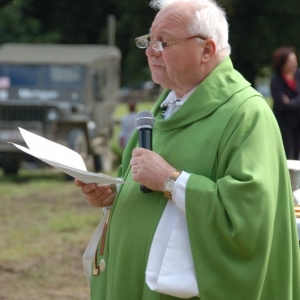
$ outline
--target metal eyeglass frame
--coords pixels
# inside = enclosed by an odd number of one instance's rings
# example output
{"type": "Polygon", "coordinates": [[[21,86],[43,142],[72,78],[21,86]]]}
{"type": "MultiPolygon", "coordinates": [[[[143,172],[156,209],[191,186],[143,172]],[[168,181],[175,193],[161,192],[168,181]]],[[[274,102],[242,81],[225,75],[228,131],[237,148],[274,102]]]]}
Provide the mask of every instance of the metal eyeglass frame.
{"type": "Polygon", "coordinates": [[[165,49],[164,48],[175,45],[186,40],[194,38],[199,38],[203,40],[207,40],[208,39],[202,36],[198,35],[197,35],[185,38],[183,38],[167,42],[158,41],[152,40],[147,40],[152,36],[149,34],[148,34],[135,38],[136,46],[141,49],[145,49],[149,47],[150,46],[156,51],[162,51],[165,49]]]}

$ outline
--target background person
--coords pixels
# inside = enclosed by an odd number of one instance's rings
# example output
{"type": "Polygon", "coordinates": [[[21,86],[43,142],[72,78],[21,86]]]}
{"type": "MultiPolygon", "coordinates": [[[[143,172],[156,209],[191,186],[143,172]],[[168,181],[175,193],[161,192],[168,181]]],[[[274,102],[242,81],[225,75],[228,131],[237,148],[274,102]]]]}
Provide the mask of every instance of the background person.
{"type": "Polygon", "coordinates": [[[131,102],[128,102],[128,111],[129,111],[125,116],[124,115],[120,121],[120,126],[121,130],[118,139],[120,147],[124,149],[133,133],[136,129],[135,121],[136,115],[136,107],[135,103],[131,102]]]}
{"type": "Polygon", "coordinates": [[[229,57],[228,26],[224,11],[212,0],[171,0],[166,1],[150,1],[151,6],[159,9],[150,29],[150,34],[137,38],[136,42],[139,47],[145,48],[153,81],[165,88],[152,110],[155,120],[153,131],[153,151],[136,147],[138,139],[136,131],[124,151],[118,177],[122,177],[126,182],[117,192],[109,185],[99,187],[95,184],[85,184],[76,180],[75,184],[80,186],[87,200],[94,206],[105,207],[112,205],[96,254],[93,266],[95,273],[91,277],[91,300],[169,300],[185,298],[202,300],[274,300],[300,300],[300,277],[299,250],[290,180],[280,134],[274,114],[258,92],[235,70],[229,57]],[[189,255],[192,268],[180,273],[189,255]],[[151,193],[141,193],[140,184],[152,189],[151,193]],[[183,250],[182,255],[176,255],[178,250],[183,250]]]}
{"type": "Polygon", "coordinates": [[[298,160],[299,158],[300,142],[300,86],[300,71],[298,68],[296,53],[294,47],[280,47],[273,52],[273,63],[274,73],[271,79],[271,93],[274,103],[273,110],[280,128],[287,159],[298,160]]]}

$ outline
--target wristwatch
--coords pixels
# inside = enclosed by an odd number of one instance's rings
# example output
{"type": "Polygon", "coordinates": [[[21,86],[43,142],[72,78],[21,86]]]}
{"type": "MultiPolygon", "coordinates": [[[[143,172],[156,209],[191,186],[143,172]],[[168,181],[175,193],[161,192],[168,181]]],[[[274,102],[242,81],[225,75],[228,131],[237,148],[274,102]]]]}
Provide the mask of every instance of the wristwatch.
{"type": "Polygon", "coordinates": [[[181,173],[180,171],[176,170],[175,170],[169,178],[165,181],[164,186],[164,193],[165,197],[171,200],[172,200],[172,193],[175,182],[181,173]]]}

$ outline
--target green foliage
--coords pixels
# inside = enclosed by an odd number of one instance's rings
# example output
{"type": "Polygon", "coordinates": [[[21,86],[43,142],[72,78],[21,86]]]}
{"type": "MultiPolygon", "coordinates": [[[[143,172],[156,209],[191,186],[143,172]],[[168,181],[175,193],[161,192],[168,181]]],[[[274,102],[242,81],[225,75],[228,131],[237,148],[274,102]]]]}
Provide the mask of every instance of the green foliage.
{"type": "Polygon", "coordinates": [[[61,38],[60,33],[52,30],[45,32],[42,31],[42,20],[37,19],[25,13],[26,7],[30,5],[32,1],[30,0],[19,0],[15,1],[12,1],[3,6],[0,11],[0,44],[5,43],[11,42],[30,43],[39,43],[50,42],[55,43],[59,42],[61,38]]]}
{"type": "Polygon", "coordinates": [[[285,45],[293,45],[300,51],[300,40],[297,38],[299,25],[300,7],[297,0],[285,0],[287,1],[271,0],[262,1],[256,0],[223,0],[224,6],[227,11],[230,27],[230,43],[232,47],[232,58],[235,66],[249,81],[254,82],[254,78],[260,69],[271,64],[271,59],[273,51],[278,47],[285,45]]]}
{"type": "MultiPolygon", "coordinates": [[[[51,43],[71,43],[88,44],[107,43],[107,17],[111,14],[116,17],[116,44],[121,50],[123,55],[122,68],[122,85],[137,86],[150,79],[150,75],[144,51],[136,48],[133,38],[148,32],[156,12],[148,6],[149,0],[144,1],[138,0],[88,0],[82,1],[60,0],[20,0],[8,1],[3,0],[0,5],[0,44],[8,42],[51,43]]],[[[298,37],[300,10],[299,0],[267,0],[263,1],[257,0],[219,0],[220,4],[225,8],[230,26],[230,42],[232,49],[232,57],[235,67],[253,84],[256,73],[262,68],[270,65],[272,52],[279,46],[291,45],[300,50],[300,41],[298,37]]]]}

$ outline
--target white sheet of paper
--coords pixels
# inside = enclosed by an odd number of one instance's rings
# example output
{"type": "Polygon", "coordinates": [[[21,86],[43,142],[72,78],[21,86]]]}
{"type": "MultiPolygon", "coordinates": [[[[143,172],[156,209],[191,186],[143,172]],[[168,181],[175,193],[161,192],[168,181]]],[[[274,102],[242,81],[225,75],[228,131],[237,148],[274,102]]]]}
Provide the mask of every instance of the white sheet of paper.
{"type": "Polygon", "coordinates": [[[84,162],[80,154],[73,150],[69,148],[32,133],[24,129],[19,127],[20,132],[29,149],[30,149],[33,154],[32,155],[37,157],[42,158],[68,166],[71,166],[76,169],[83,170],[87,170],[84,162]]]}
{"type": "Polygon", "coordinates": [[[59,170],[65,173],[86,183],[96,183],[100,185],[115,183],[124,183],[124,181],[118,178],[116,178],[100,173],[95,173],[87,171],[85,164],[80,154],[62,145],[56,143],[37,135],[30,132],[20,127],[19,129],[24,140],[29,148],[24,147],[14,143],[10,143],[19,149],[41,160],[59,170]]]}

